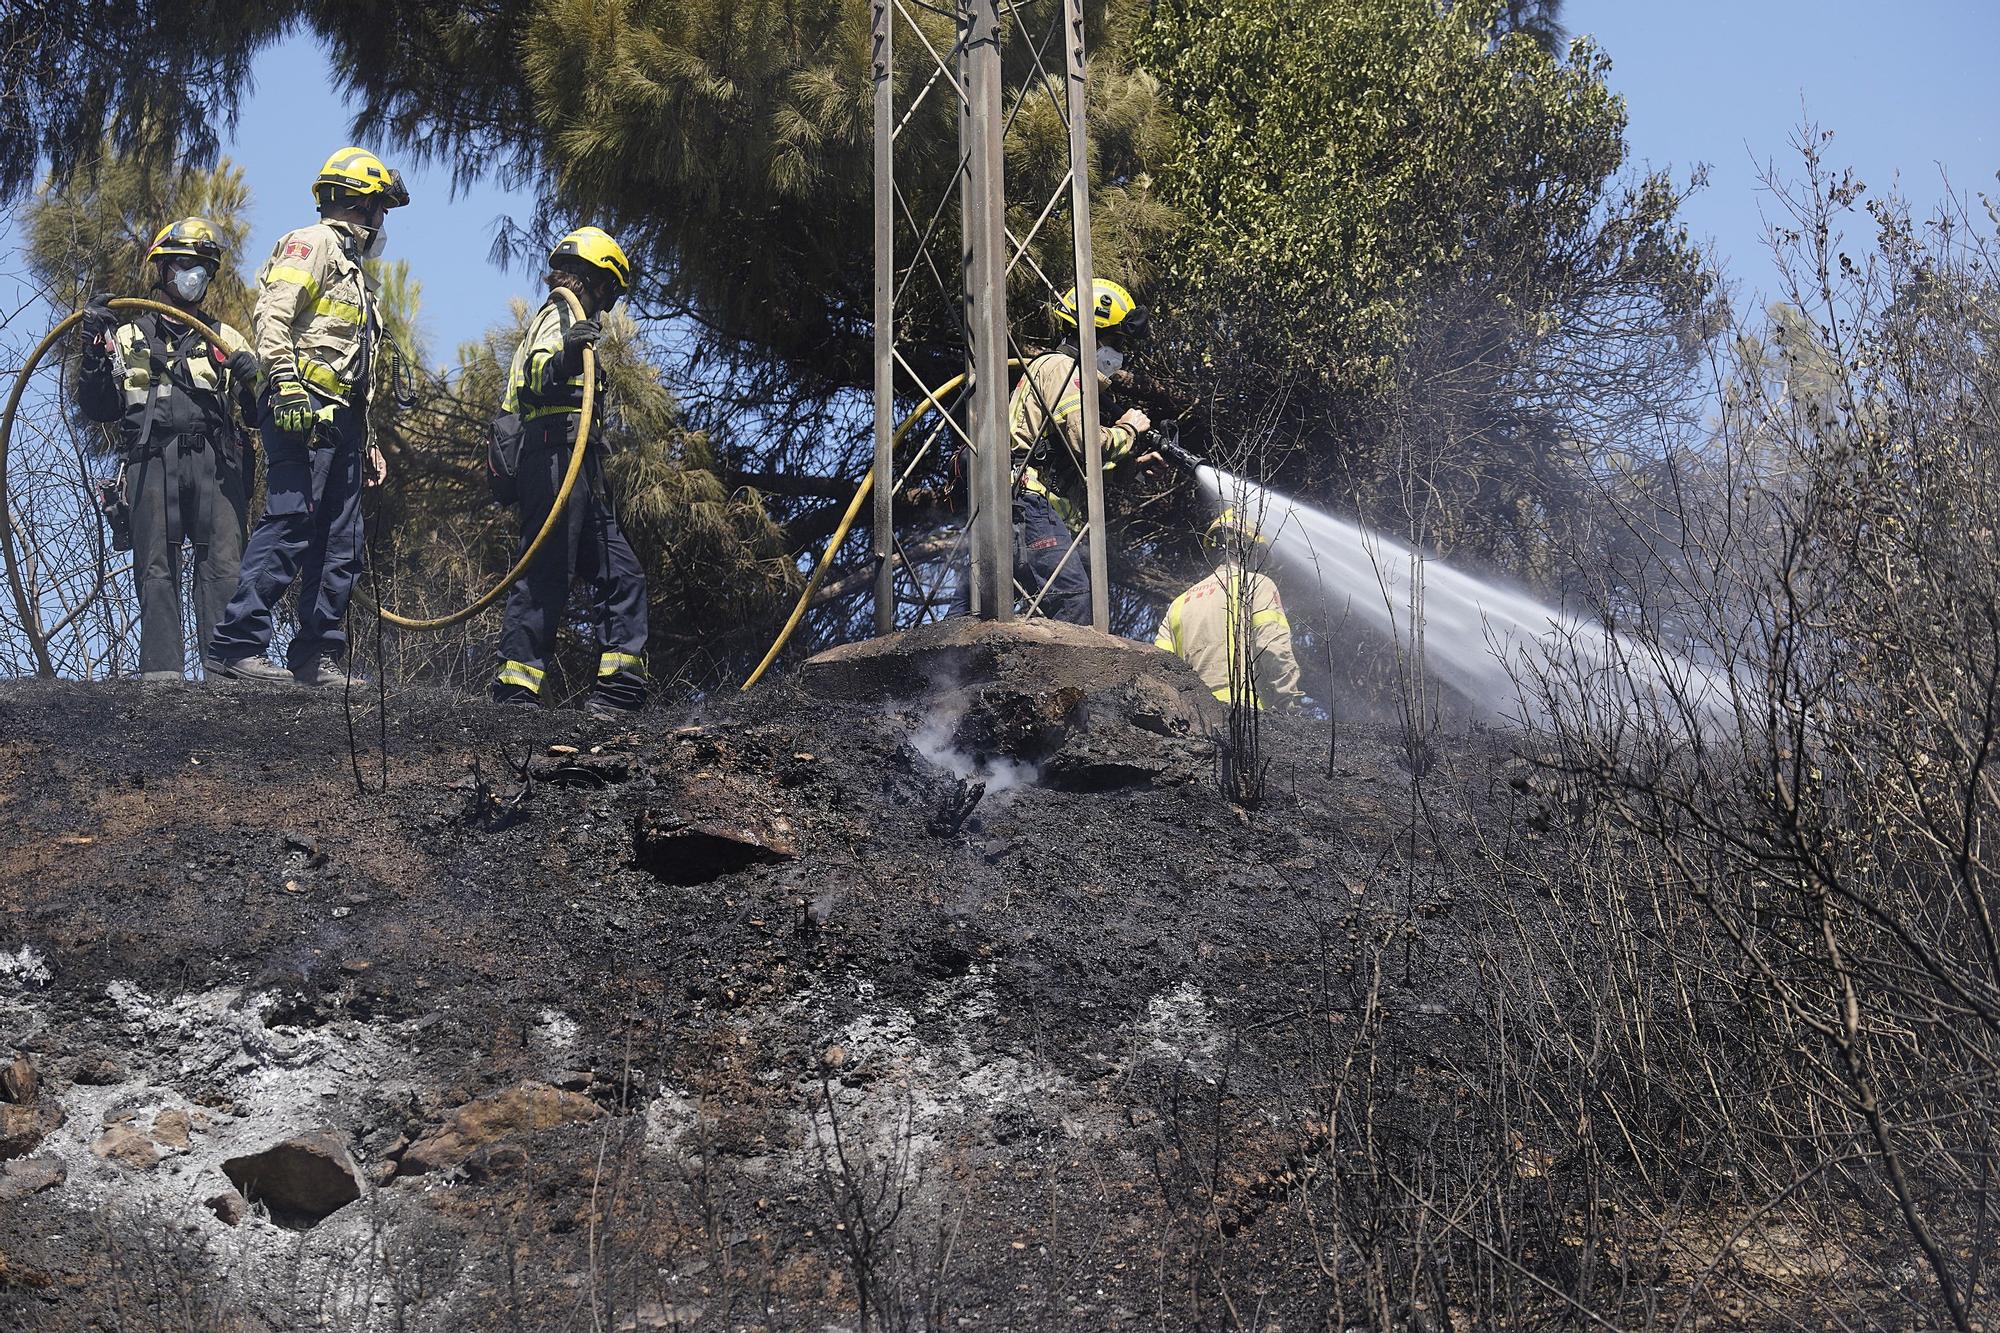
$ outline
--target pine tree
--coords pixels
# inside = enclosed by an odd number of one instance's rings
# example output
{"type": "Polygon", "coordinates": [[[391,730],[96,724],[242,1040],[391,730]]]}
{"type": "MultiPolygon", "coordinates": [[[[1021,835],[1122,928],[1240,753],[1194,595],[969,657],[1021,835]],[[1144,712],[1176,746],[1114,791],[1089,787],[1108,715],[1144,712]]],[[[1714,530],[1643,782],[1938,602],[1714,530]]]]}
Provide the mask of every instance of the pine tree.
{"type": "Polygon", "coordinates": [[[52,304],[62,310],[77,308],[94,292],[109,291],[118,296],[148,296],[155,276],[144,258],[160,228],[185,217],[201,217],[215,226],[223,248],[222,262],[203,303],[211,313],[248,334],[252,296],[249,284],[263,256],[245,255],[250,195],[242,170],[224,159],[211,168],[172,172],[159,171],[106,145],[93,171],[62,186],[47,182],[26,211],[26,259],[52,304]]]}
{"type": "Polygon", "coordinates": [[[220,155],[220,130],[232,123],[254,53],[283,34],[293,21],[283,8],[244,0],[204,0],[194,5],[81,5],[72,0],[10,0],[0,11],[0,204],[19,199],[47,174],[59,183],[92,175],[113,156],[148,172],[207,167],[220,155]],[[110,155],[99,155],[108,132],[110,155]]]}

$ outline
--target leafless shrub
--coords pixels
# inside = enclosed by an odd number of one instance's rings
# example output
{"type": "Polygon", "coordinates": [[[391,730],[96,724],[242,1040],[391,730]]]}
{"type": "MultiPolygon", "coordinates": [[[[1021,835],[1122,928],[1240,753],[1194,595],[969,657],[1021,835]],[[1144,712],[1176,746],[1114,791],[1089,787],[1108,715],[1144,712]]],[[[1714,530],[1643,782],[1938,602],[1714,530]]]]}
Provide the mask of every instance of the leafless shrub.
{"type": "Polygon", "coordinates": [[[1587,1047],[1605,1061],[1593,1118],[1616,1114],[1624,1159],[1655,1182],[1647,1203],[1693,1278],[1691,1303],[1727,1284],[1746,1244],[1798,1251],[1778,1265],[1825,1316],[1875,1322],[1891,1305],[1968,1330],[1991,1291],[2000,968],[1989,845],[2000,805],[1990,770],[2000,732],[1999,366],[1993,345],[1999,284],[1990,208],[1979,225],[1961,202],[1918,224],[1894,198],[1866,203],[1870,246],[1842,237],[1860,217],[1865,187],[1822,162],[1823,135],[1802,136],[1803,179],[1771,182],[1792,218],[1775,237],[1790,287],[1766,337],[1739,337],[1712,442],[1670,458],[1670,521],[1633,509],[1632,524],[1673,532],[1681,549],[1650,610],[1652,654],[1691,649],[1727,683],[1724,707],[1709,708],[1680,688],[1607,700],[1561,663],[1535,683],[1558,727],[1543,765],[1576,793],[1583,819],[1559,819],[1577,877],[1541,885],[1580,911],[1575,961],[1542,971],[1599,998],[1587,1047]],[[1907,1262],[1924,1277],[1872,1292],[1852,1277],[1907,1262]]]}
{"type": "Polygon", "coordinates": [[[856,1293],[860,1329],[933,1330],[946,1327],[947,1277],[957,1240],[957,1223],[946,1210],[936,1212],[934,1236],[911,1238],[903,1221],[924,1194],[923,1163],[915,1140],[914,1103],[906,1089],[900,1104],[900,1116],[876,1140],[859,1134],[851,1120],[845,1123],[833,1080],[823,1073],[820,1086],[809,1107],[817,1172],[823,1199],[834,1216],[834,1231],[856,1293]]]}

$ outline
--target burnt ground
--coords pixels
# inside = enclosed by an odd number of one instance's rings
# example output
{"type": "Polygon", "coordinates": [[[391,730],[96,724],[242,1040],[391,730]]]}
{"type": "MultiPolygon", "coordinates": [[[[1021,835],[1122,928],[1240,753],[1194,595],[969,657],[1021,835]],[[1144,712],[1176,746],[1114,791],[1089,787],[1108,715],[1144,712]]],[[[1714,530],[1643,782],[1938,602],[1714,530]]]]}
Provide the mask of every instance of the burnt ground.
{"type": "MultiPolygon", "coordinates": [[[[1502,731],[1453,735],[1454,762],[1415,784],[1400,730],[1356,724],[1267,721],[1268,793],[1254,811],[1224,801],[1193,677],[1156,653],[1041,642],[847,658],[732,698],[615,727],[568,713],[521,715],[425,688],[389,696],[387,790],[377,785],[373,699],[356,701],[363,795],[338,695],[29,682],[0,685],[0,1058],[23,1051],[39,1073],[50,1130],[28,1159],[60,1167],[61,1182],[0,1203],[0,1323],[32,1328],[855,1328],[867,1316],[888,1327],[1471,1327],[1454,1297],[1400,1282],[1350,1203],[1359,1189],[1389,1215],[1391,1164],[1439,1176],[1501,1164],[1501,1195],[1533,1194],[1549,1168],[1518,1142],[1491,1152],[1489,1015],[1478,978],[1505,963],[1504,943],[1435,850],[1439,840],[1510,844],[1542,816],[1502,731]],[[311,1226],[268,1199],[232,1223],[205,1203],[229,1186],[222,1162],[322,1127],[352,1151],[362,1195],[311,1226]],[[1336,1216],[1318,1207],[1331,1181],[1364,1160],[1336,1216]]],[[[1518,1284],[1521,1322],[1560,1321],[1570,1292],[1631,1275],[1579,1273],[1531,1237],[1506,1262],[1544,1275],[1518,1284]]],[[[1457,1245],[1473,1286],[1493,1288],[1479,1244],[1457,1245]]]]}

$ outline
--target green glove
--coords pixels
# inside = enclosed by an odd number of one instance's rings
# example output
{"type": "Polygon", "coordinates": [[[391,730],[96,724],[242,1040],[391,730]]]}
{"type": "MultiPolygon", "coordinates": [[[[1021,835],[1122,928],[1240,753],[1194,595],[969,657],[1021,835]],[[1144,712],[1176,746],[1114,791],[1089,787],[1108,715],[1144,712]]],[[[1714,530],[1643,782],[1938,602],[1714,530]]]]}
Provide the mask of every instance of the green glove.
{"type": "Polygon", "coordinates": [[[314,422],[314,405],[311,395],[297,379],[288,379],[278,382],[273,391],[271,414],[273,425],[280,431],[294,435],[305,435],[311,430],[314,422]]]}

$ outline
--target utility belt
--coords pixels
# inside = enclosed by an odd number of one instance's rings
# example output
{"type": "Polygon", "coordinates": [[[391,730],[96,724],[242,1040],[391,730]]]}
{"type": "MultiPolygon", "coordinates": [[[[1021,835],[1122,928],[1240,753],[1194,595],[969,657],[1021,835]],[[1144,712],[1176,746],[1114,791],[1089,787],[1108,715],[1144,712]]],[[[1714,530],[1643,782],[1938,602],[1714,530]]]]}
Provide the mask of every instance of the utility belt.
{"type": "MultiPolygon", "coordinates": [[[[547,406],[523,412],[524,445],[529,448],[556,448],[566,451],[575,443],[576,421],[580,408],[573,406],[547,406]]],[[[607,449],[601,414],[593,413],[588,445],[592,453],[603,453],[607,449]]]]}
{"type": "Polygon", "coordinates": [[[212,444],[216,446],[218,458],[234,462],[240,455],[240,448],[234,437],[234,432],[225,427],[213,427],[200,431],[151,431],[130,442],[123,451],[126,463],[135,463],[164,456],[170,445],[179,445],[178,453],[183,456],[202,452],[212,444]]]}

